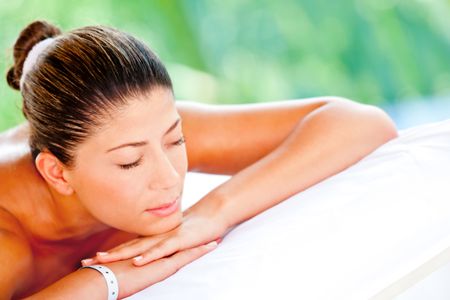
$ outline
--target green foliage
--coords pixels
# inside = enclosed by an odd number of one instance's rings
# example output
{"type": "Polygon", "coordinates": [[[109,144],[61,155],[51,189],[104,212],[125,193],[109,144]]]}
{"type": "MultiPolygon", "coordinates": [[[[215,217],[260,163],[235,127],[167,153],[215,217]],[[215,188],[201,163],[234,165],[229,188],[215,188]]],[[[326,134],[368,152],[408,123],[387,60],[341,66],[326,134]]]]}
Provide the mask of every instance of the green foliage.
{"type": "MultiPolygon", "coordinates": [[[[33,0],[14,1],[0,0],[1,52],[0,66],[3,76],[12,62],[12,46],[20,31],[33,20],[45,19],[59,26],[65,31],[87,25],[100,24],[112,26],[131,33],[144,40],[156,51],[168,68],[174,82],[176,98],[217,103],[232,103],[273,101],[281,99],[337,95],[361,102],[381,105],[411,98],[450,93],[450,23],[450,3],[446,0],[354,0],[329,1],[321,0],[285,1],[253,0],[195,0],[121,1],[117,0],[79,1],[33,0]]],[[[0,83],[0,131],[22,121],[20,93],[9,88],[4,78],[0,83]]]]}

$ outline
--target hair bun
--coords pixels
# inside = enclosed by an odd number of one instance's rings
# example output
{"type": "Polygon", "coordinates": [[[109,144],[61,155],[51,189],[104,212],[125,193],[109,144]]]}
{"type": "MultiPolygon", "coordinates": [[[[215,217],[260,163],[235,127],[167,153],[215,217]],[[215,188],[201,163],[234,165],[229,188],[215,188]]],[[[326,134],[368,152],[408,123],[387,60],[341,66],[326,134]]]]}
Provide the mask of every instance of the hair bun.
{"type": "Polygon", "coordinates": [[[45,21],[34,21],[21,31],[18,38],[15,43],[13,48],[14,64],[8,71],[6,77],[9,86],[16,90],[20,90],[20,79],[22,75],[23,67],[24,62],[28,54],[33,47],[39,42],[47,38],[56,36],[61,34],[61,30],[57,27],[45,21]]]}

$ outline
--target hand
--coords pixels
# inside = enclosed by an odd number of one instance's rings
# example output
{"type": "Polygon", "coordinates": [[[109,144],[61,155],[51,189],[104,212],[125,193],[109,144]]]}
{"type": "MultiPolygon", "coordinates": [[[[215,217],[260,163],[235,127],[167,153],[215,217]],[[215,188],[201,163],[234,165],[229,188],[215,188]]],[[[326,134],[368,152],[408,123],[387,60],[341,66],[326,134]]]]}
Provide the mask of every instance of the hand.
{"type": "Polygon", "coordinates": [[[133,258],[133,264],[136,266],[142,266],[150,262],[173,254],[184,249],[195,247],[213,241],[220,242],[223,235],[226,231],[226,227],[219,221],[209,216],[192,211],[184,215],[182,223],[177,227],[172,230],[162,234],[151,236],[144,236],[131,240],[112,249],[107,252],[98,252],[96,256],[82,261],[82,265],[85,266],[100,263],[105,263],[133,258]]]}
{"type": "Polygon", "coordinates": [[[113,271],[118,279],[119,283],[119,299],[121,299],[132,295],[144,289],[169,277],[186,265],[215,249],[216,245],[208,244],[180,251],[169,257],[159,259],[148,264],[146,266],[137,268],[130,264],[130,260],[119,261],[107,264],[113,271]]]}

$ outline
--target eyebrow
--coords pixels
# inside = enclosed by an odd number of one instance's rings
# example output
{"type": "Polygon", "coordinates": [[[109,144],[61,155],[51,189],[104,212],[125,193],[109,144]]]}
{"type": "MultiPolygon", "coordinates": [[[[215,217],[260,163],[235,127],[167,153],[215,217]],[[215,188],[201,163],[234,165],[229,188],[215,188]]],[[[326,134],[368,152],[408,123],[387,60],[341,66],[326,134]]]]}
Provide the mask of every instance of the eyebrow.
{"type": "MultiPolygon", "coordinates": [[[[139,141],[137,142],[131,142],[123,144],[120,145],[112,148],[106,151],[107,153],[117,149],[129,146],[137,147],[146,145],[149,142],[145,141],[139,141]]],[[[165,135],[166,135],[175,129],[180,122],[182,118],[178,118],[169,128],[164,134],[165,135]]]]}

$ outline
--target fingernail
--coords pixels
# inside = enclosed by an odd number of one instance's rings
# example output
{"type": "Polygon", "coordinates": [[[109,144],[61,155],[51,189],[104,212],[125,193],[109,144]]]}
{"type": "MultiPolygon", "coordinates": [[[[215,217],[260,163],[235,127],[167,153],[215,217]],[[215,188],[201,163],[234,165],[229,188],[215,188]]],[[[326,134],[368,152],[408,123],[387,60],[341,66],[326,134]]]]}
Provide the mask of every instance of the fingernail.
{"type": "Polygon", "coordinates": [[[140,256],[136,256],[138,257],[134,257],[133,259],[135,262],[139,261],[144,257],[140,256]]]}
{"type": "Polygon", "coordinates": [[[93,259],[83,259],[81,262],[83,266],[85,266],[93,261],[93,259]]]}
{"type": "Polygon", "coordinates": [[[97,252],[97,255],[100,256],[104,256],[108,254],[107,252],[97,252]]]}
{"type": "Polygon", "coordinates": [[[218,244],[217,241],[213,241],[205,245],[207,249],[211,249],[215,248],[218,244]]]}

